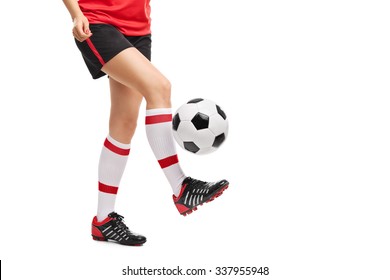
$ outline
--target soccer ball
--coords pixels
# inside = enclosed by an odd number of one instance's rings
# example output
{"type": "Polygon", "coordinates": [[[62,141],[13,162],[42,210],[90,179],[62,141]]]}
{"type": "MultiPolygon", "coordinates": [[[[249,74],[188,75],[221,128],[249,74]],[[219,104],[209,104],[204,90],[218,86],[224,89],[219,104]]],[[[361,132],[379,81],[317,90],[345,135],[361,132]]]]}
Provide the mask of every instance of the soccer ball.
{"type": "Polygon", "coordinates": [[[191,100],[179,107],[174,116],[172,122],[173,135],[176,141],[183,149],[196,154],[207,154],[216,151],[226,139],[228,131],[228,121],[225,113],[216,103],[210,100],[199,98],[191,100]]]}

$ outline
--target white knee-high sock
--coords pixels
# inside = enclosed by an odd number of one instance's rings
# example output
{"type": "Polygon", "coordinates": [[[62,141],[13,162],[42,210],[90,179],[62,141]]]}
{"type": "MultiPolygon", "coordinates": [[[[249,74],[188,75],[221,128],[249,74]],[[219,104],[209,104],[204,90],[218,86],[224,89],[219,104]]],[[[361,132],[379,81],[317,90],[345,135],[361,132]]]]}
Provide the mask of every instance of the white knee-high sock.
{"type": "Polygon", "coordinates": [[[106,218],[108,214],[114,211],[116,197],[119,186],[127,161],[130,150],[130,144],[124,144],[117,141],[108,135],[104,143],[101,153],[98,170],[98,187],[99,191],[98,196],[98,201],[97,218],[99,222],[106,218]]]}
{"type": "Polygon", "coordinates": [[[152,109],[146,110],[146,121],[145,119],[147,137],[151,148],[162,169],[172,188],[174,194],[178,196],[180,192],[181,186],[184,179],[186,177],[180,166],[172,133],[172,115],[171,108],[159,108],[157,109],[152,109]]]}

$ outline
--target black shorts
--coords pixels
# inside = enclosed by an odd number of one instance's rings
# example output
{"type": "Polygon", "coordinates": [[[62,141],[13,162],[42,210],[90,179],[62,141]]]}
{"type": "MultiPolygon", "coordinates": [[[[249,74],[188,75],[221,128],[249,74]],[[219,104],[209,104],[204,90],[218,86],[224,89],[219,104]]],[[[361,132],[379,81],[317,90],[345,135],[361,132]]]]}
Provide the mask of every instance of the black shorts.
{"type": "Polygon", "coordinates": [[[93,78],[96,79],[106,75],[101,69],[105,63],[106,63],[120,52],[127,48],[134,47],[140,51],[148,60],[151,60],[151,36],[150,34],[142,36],[126,36],[121,33],[113,26],[106,24],[90,24],[90,29],[92,33],[92,36],[86,40],[82,42],[75,40],[85,62],[93,78]]]}

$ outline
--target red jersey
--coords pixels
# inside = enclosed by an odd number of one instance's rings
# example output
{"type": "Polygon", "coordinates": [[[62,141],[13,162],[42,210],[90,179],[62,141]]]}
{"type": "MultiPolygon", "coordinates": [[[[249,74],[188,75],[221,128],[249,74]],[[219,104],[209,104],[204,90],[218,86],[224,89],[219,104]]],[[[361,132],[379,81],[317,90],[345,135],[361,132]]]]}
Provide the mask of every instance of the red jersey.
{"type": "Polygon", "coordinates": [[[151,33],[150,26],[151,21],[150,16],[150,0],[79,0],[79,5],[81,10],[88,19],[90,23],[106,23],[115,26],[123,34],[129,36],[143,36],[151,33]]]}

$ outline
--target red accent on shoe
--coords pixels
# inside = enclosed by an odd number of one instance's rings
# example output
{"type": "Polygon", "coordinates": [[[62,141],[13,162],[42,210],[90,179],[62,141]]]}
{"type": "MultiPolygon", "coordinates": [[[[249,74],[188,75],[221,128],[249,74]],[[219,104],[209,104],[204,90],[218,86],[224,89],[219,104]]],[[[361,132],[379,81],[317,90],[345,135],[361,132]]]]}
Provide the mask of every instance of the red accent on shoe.
{"type": "Polygon", "coordinates": [[[101,232],[96,226],[92,225],[92,230],[91,228],[92,234],[92,236],[102,238],[104,238],[103,234],[101,232]]]}
{"type": "Polygon", "coordinates": [[[93,240],[100,241],[107,241],[107,239],[103,237],[99,237],[92,235],[93,240]]]}
{"type": "Polygon", "coordinates": [[[161,168],[163,169],[179,162],[177,154],[171,156],[158,160],[158,164],[159,163],[161,168]]]}
{"type": "Polygon", "coordinates": [[[99,222],[98,221],[96,216],[95,216],[92,221],[91,228],[91,234],[93,239],[99,241],[107,241],[107,240],[103,235],[99,229],[97,227],[110,221],[113,218],[109,217],[105,218],[103,221],[99,222]]]}
{"type": "Polygon", "coordinates": [[[96,215],[93,219],[92,224],[96,226],[100,226],[112,220],[112,218],[107,216],[105,219],[99,222],[97,219],[97,217],[96,215]]]}
{"type": "Polygon", "coordinates": [[[190,209],[185,206],[181,204],[175,203],[175,205],[178,210],[180,214],[186,213],[186,212],[190,209]]]}
{"type": "Polygon", "coordinates": [[[175,203],[179,200],[183,193],[187,185],[188,184],[183,184],[185,185],[182,185],[179,195],[177,197],[174,195],[173,194],[173,199],[175,203]]]}
{"type": "Polygon", "coordinates": [[[118,187],[106,185],[100,182],[98,182],[98,187],[99,191],[106,193],[113,194],[117,194],[118,190],[118,187]]]}

